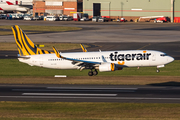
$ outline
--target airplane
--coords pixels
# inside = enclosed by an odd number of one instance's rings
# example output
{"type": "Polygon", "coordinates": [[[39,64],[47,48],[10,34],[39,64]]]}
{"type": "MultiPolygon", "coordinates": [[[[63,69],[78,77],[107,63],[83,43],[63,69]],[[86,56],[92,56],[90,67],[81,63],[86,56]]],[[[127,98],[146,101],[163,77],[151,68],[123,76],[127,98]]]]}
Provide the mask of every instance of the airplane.
{"type": "Polygon", "coordinates": [[[0,2],[0,10],[6,12],[18,11],[21,12],[26,12],[30,9],[29,8],[18,6],[20,5],[15,5],[12,3],[8,1],[4,2],[0,2]]]}
{"type": "MultiPolygon", "coordinates": [[[[36,66],[55,69],[77,69],[81,70],[86,69],[91,69],[88,73],[89,76],[97,75],[99,69],[99,72],[105,72],[110,71],[121,70],[125,67],[141,67],[156,66],[157,68],[157,72],[160,72],[159,68],[164,67],[166,63],[167,64],[174,61],[174,58],[170,56],[163,52],[152,50],[123,50],[107,51],[87,52],[87,49],[82,52],[74,52],[64,53],[58,52],[58,51],[53,45],[53,48],[54,52],[43,50],[37,47],[36,46],[28,37],[18,25],[16,25],[11,27],[14,35],[15,41],[17,45],[19,53],[18,58],[19,61],[25,63],[29,64],[31,66],[36,66]]],[[[81,48],[86,49],[84,46],[81,48]]]]}

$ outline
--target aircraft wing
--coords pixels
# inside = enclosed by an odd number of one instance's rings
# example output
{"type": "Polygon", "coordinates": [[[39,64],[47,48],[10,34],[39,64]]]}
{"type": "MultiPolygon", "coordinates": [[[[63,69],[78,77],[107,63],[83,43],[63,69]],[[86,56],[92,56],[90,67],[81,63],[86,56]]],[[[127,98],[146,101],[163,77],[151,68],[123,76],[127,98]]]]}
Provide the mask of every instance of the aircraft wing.
{"type": "Polygon", "coordinates": [[[101,62],[88,61],[76,59],[70,58],[65,57],[61,56],[57,49],[53,46],[53,49],[57,57],[60,58],[68,60],[73,61],[74,64],[79,63],[81,63],[78,65],[82,64],[81,65],[83,64],[88,65],[94,65],[101,64],[101,62]]]}

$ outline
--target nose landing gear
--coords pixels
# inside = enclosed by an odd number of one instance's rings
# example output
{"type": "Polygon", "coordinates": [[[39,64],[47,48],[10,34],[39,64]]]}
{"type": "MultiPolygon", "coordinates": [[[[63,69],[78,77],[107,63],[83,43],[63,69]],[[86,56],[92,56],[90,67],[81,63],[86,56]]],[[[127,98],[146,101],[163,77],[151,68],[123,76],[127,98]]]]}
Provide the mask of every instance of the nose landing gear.
{"type": "Polygon", "coordinates": [[[90,76],[94,76],[92,75],[96,76],[98,73],[99,72],[95,69],[93,72],[92,70],[88,72],[89,77],[90,76]]]}

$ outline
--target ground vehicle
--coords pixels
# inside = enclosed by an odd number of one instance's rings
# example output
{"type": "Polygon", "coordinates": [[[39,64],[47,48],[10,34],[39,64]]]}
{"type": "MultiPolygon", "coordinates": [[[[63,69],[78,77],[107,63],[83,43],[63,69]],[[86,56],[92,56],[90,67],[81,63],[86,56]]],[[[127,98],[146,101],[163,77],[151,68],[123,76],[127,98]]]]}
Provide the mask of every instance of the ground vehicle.
{"type": "Polygon", "coordinates": [[[160,22],[161,23],[169,21],[167,19],[167,17],[159,17],[161,18],[156,18],[154,21],[154,23],[160,22]]]}
{"type": "Polygon", "coordinates": [[[99,16],[93,16],[92,21],[93,22],[97,22],[99,18],[99,16]]]}
{"type": "Polygon", "coordinates": [[[59,19],[60,21],[64,21],[64,17],[66,16],[60,16],[59,19]]]}
{"type": "Polygon", "coordinates": [[[118,17],[117,22],[125,22],[125,18],[121,18],[120,20],[118,17]]]}
{"type": "Polygon", "coordinates": [[[64,16],[64,20],[66,21],[70,21],[74,19],[73,18],[72,16],[64,16]]]}
{"type": "Polygon", "coordinates": [[[84,17],[79,20],[83,21],[89,21],[89,18],[85,17],[84,17]]]}
{"type": "Polygon", "coordinates": [[[33,19],[32,16],[24,16],[24,20],[32,20],[33,19]]]}
{"type": "Polygon", "coordinates": [[[6,19],[6,14],[0,14],[0,19],[6,19]]]}
{"type": "Polygon", "coordinates": [[[98,22],[108,22],[109,20],[109,18],[103,17],[99,17],[98,22]]]}
{"type": "Polygon", "coordinates": [[[79,20],[82,21],[89,21],[89,15],[87,13],[83,13],[82,16],[83,17],[79,20]]]}
{"type": "Polygon", "coordinates": [[[74,13],[73,16],[73,20],[75,21],[79,21],[81,19],[82,15],[83,14],[76,12],[78,13],[74,13]]]}
{"type": "Polygon", "coordinates": [[[59,20],[54,16],[47,16],[46,19],[46,21],[54,21],[59,20]]]}
{"type": "Polygon", "coordinates": [[[44,16],[39,16],[39,20],[44,20],[44,16]]]}

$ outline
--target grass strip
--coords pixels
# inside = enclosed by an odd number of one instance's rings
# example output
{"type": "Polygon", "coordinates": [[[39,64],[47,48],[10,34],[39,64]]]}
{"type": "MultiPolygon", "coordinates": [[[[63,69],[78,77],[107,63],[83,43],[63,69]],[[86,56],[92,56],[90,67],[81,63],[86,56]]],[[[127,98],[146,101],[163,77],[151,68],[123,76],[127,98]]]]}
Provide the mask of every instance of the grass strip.
{"type": "Polygon", "coordinates": [[[180,77],[178,76],[174,77],[176,76],[97,76],[93,77],[85,76],[72,76],[65,78],[55,78],[54,76],[48,77],[49,76],[44,77],[40,77],[34,76],[36,77],[30,76],[23,76],[21,77],[1,77],[0,80],[0,84],[92,84],[111,85],[144,85],[163,86],[180,86],[180,77]]]}
{"type": "MultiPolygon", "coordinates": [[[[57,26],[39,26],[23,25],[18,26],[24,31],[28,33],[36,33],[51,32],[56,32],[71,31],[76,30],[80,30],[83,28],[73,27],[57,26]],[[30,31],[32,32],[29,32],[30,31]]],[[[6,26],[0,26],[0,35],[9,35],[11,31],[11,34],[13,34],[11,30],[11,27],[13,26],[8,25],[6,26]],[[8,30],[10,31],[7,31],[8,30]]]]}
{"type": "MultiPolygon", "coordinates": [[[[82,28],[75,27],[71,27],[59,26],[37,26],[25,25],[21,25],[19,26],[22,30],[26,31],[24,30],[37,31],[44,31],[55,32],[64,31],[77,30],[81,30],[82,28]]],[[[12,25],[11,27],[11,25],[6,25],[8,26],[0,26],[1,29],[11,30],[12,25]]]]}
{"type": "MultiPolygon", "coordinates": [[[[87,76],[87,74],[89,70],[84,70],[80,72],[79,70],[63,70],[55,69],[43,68],[34,66],[30,66],[27,64],[19,62],[17,59],[0,59],[0,64],[2,69],[0,69],[0,77],[12,77],[31,76],[49,76],[60,75],[58,74],[64,75],[64,74],[68,76],[87,76]]],[[[179,64],[180,66],[180,60],[175,60],[175,61],[167,65],[163,68],[160,68],[161,72],[160,73],[156,73],[156,67],[140,67],[140,69],[134,68],[124,68],[123,70],[119,70],[112,72],[99,72],[98,76],[180,76],[180,69],[179,64]]]]}
{"type": "MultiPolygon", "coordinates": [[[[51,51],[53,51],[52,46],[54,46],[60,51],[68,50],[81,49],[80,44],[70,43],[35,43],[36,45],[40,44],[38,45],[44,45],[44,47],[41,47],[41,49],[51,51]]],[[[15,42],[14,43],[8,42],[10,43],[0,43],[0,50],[7,51],[17,51],[17,46],[15,42]]],[[[83,45],[87,48],[90,46],[87,45],[83,45]]]]}
{"type": "Polygon", "coordinates": [[[0,72],[0,83],[6,84],[12,84],[10,83],[19,84],[113,84],[118,85],[116,84],[131,85],[145,85],[149,84],[168,85],[180,85],[180,76],[179,74],[180,70],[179,66],[180,62],[179,60],[175,60],[175,61],[167,65],[163,68],[161,68],[161,72],[160,73],[156,73],[156,67],[143,67],[139,69],[135,68],[124,68],[124,69],[120,71],[108,72],[99,72],[98,76],[94,76],[90,77],[87,74],[89,70],[85,70],[81,71],[77,70],[62,70],[43,68],[34,66],[30,66],[24,63],[19,62],[17,59],[0,59],[0,63],[1,67],[0,72]],[[54,78],[54,75],[66,75],[69,77],[65,78],[54,78]]]}
{"type": "MultiPolygon", "coordinates": [[[[12,31],[4,31],[0,30],[0,36],[5,35],[12,35],[13,34],[12,31]]],[[[43,33],[41,32],[26,32],[26,34],[32,34],[37,33],[35,34],[39,33],[43,33]]]]}
{"type": "Polygon", "coordinates": [[[47,119],[70,120],[117,120],[121,119],[134,120],[140,120],[145,119],[152,120],[158,120],[162,119],[164,120],[169,119],[171,120],[180,119],[180,104],[167,104],[145,103],[88,103],[84,102],[80,103],[64,102],[2,102],[4,101],[0,102],[0,119],[15,119],[22,120],[26,119],[31,120],[36,119],[40,120],[47,119]]]}
{"type": "Polygon", "coordinates": [[[3,35],[11,35],[12,33],[12,31],[4,31],[0,30],[0,36],[3,35]]]}

